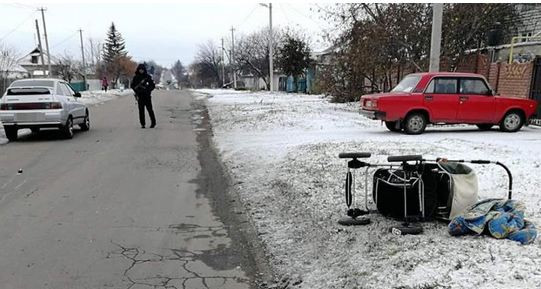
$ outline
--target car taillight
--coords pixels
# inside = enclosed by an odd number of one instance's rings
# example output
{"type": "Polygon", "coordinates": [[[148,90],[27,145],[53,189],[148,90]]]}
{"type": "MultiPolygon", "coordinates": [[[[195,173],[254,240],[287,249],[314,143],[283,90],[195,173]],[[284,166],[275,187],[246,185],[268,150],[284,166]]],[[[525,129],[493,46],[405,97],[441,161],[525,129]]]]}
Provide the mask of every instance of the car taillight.
{"type": "Polygon", "coordinates": [[[52,103],[48,103],[45,105],[45,109],[62,109],[62,104],[59,102],[50,102],[52,103]]]}

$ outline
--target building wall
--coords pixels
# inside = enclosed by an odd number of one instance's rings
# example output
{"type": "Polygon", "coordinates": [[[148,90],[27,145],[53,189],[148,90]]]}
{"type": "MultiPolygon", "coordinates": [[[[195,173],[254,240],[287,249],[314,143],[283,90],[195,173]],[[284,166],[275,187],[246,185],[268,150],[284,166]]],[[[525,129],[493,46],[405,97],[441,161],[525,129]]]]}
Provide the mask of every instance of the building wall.
{"type": "Polygon", "coordinates": [[[525,3],[521,4],[516,4],[516,8],[519,15],[516,22],[519,23],[516,30],[516,35],[527,36],[531,36],[535,34],[541,30],[541,4],[537,3],[525,3]]]}

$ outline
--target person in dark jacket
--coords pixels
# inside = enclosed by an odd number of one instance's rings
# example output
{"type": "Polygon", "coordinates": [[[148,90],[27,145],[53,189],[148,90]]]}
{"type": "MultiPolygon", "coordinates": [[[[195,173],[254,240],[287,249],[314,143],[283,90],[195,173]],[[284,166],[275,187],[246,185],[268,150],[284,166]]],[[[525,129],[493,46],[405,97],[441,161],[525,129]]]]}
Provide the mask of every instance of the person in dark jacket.
{"type": "Polygon", "coordinates": [[[151,95],[151,91],[156,87],[152,78],[147,72],[145,64],[139,64],[136,71],[131,84],[131,87],[134,91],[136,99],[138,103],[139,115],[140,123],[142,128],[145,128],[145,114],[144,110],[147,109],[151,122],[150,128],[154,128],[156,125],[156,121],[154,113],[152,106],[151,95]]]}

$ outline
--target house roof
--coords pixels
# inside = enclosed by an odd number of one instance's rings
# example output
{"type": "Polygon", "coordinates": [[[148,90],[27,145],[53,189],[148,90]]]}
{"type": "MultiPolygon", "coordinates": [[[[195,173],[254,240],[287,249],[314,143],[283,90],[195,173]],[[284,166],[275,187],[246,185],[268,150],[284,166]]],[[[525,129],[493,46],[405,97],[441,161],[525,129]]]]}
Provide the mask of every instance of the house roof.
{"type": "MultiPolygon", "coordinates": [[[[32,56],[40,56],[40,52],[39,47],[36,47],[36,48],[26,55],[22,57],[18,60],[18,64],[20,65],[24,65],[31,66],[41,65],[41,61],[38,57],[38,63],[34,63],[30,60],[32,60],[32,56]]],[[[56,65],[58,64],[58,60],[54,55],[50,55],[52,65],[56,65]]],[[[43,52],[45,64],[47,64],[47,51],[43,48],[43,52]]]]}
{"type": "Polygon", "coordinates": [[[9,73],[27,73],[28,71],[20,65],[18,64],[14,64],[8,67],[3,67],[3,66],[0,62],[0,72],[4,72],[6,71],[9,73]]]}

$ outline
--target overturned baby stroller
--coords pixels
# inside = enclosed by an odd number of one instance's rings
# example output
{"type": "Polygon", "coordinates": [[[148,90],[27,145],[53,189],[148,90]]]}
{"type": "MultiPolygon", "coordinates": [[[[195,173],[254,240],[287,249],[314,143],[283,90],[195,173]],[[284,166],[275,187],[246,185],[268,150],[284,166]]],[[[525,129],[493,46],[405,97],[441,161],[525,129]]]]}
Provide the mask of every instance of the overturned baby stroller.
{"type": "Polygon", "coordinates": [[[512,176],[507,167],[501,163],[484,160],[449,160],[445,159],[427,160],[418,155],[396,156],[391,156],[387,158],[388,163],[371,163],[360,161],[361,158],[369,158],[371,153],[342,153],[338,156],[343,159],[349,159],[346,179],[345,194],[348,217],[342,219],[338,222],[343,225],[365,225],[371,222],[367,216],[370,211],[368,207],[368,180],[370,168],[376,168],[372,178],[372,199],[376,206],[378,212],[385,216],[402,221],[401,225],[392,227],[390,231],[396,234],[418,234],[423,232],[419,222],[436,219],[449,220],[461,213],[467,208],[478,201],[478,190],[477,177],[472,169],[464,164],[497,164],[505,169],[509,177],[509,185],[508,198],[511,199],[512,183],[512,176]],[[354,179],[355,173],[351,171],[365,167],[364,175],[365,179],[365,209],[352,208],[355,189],[354,179]]]}

